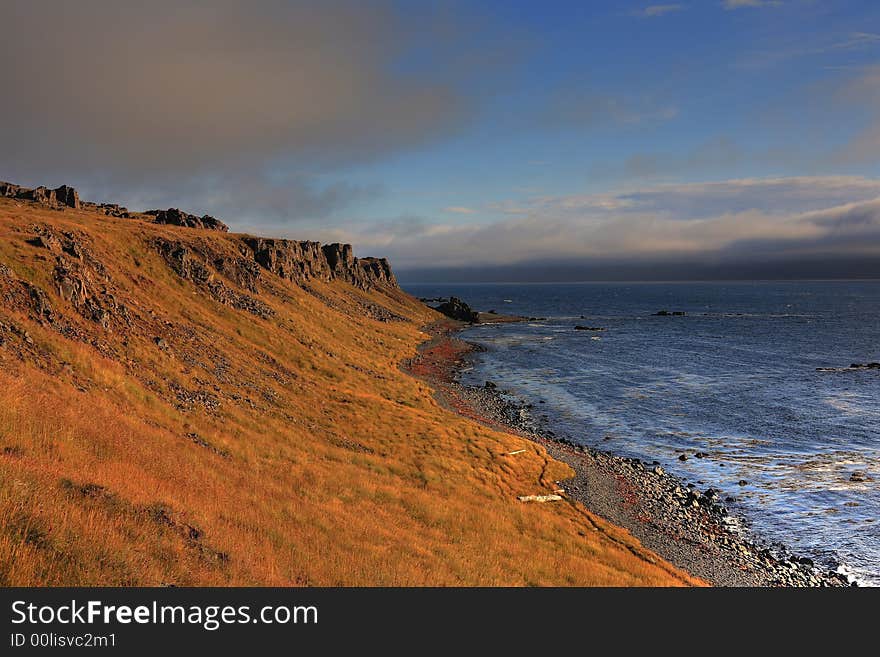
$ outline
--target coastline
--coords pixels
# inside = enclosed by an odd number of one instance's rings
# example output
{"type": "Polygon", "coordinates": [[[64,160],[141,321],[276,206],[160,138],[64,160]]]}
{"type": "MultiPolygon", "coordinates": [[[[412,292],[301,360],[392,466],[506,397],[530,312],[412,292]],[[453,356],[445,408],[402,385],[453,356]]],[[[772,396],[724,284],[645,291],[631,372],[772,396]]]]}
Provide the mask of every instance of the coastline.
{"type": "MultiPolygon", "coordinates": [[[[459,382],[459,375],[469,356],[482,348],[455,335],[468,324],[449,319],[442,319],[422,328],[431,337],[420,346],[417,356],[403,364],[404,370],[430,384],[439,403],[463,416],[496,429],[512,433],[542,445],[552,457],[569,465],[575,476],[559,483],[564,495],[616,525],[625,528],[644,545],[677,567],[716,586],[839,587],[851,585],[845,576],[814,564],[811,560],[789,554],[781,545],[770,549],[746,530],[742,521],[729,513],[715,490],[697,491],[655,464],[618,456],[599,449],[578,445],[557,437],[532,417],[530,404],[511,401],[494,387],[465,386],[459,382]]],[[[521,318],[498,316],[492,322],[521,321],[521,318]]]]}

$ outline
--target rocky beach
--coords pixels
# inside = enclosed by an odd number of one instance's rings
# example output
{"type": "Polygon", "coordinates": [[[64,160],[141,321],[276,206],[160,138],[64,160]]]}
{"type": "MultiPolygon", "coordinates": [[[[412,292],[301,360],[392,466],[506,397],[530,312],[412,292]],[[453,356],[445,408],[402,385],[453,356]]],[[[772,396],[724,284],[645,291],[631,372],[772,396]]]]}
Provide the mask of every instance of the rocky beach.
{"type": "MultiPolygon", "coordinates": [[[[591,511],[628,530],[645,546],[689,573],[717,586],[834,587],[850,586],[849,580],[843,575],[825,568],[809,559],[792,554],[782,544],[770,544],[754,534],[737,512],[736,501],[730,494],[708,487],[702,490],[664,471],[659,463],[621,457],[602,450],[584,446],[557,436],[529,402],[507,394],[490,380],[483,386],[462,385],[458,376],[479,346],[456,337],[456,332],[468,324],[450,319],[425,327],[431,338],[423,344],[417,357],[404,365],[404,369],[431,383],[441,403],[465,416],[494,428],[508,431],[542,445],[552,457],[569,465],[575,473],[573,478],[558,482],[560,495],[580,503],[591,511]]],[[[517,317],[495,316],[490,321],[520,321],[517,317]]]]}

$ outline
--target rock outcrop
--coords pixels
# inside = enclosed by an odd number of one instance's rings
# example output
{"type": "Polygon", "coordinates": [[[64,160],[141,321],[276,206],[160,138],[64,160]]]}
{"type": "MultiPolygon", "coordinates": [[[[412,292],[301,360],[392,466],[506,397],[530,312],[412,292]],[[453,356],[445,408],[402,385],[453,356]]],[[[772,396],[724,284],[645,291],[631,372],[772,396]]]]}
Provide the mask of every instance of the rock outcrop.
{"type": "Polygon", "coordinates": [[[386,258],[378,258],[366,257],[357,259],[356,265],[361,269],[363,279],[373,285],[377,285],[398,288],[398,283],[391,269],[390,264],[386,258]]]}
{"type": "MultiPolygon", "coordinates": [[[[215,270],[250,291],[255,292],[258,273],[262,269],[298,284],[304,284],[311,280],[329,281],[342,280],[362,290],[368,290],[376,287],[397,288],[398,284],[387,260],[383,258],[355,258],[351,244],[336,243],[323,245],[317,242],[250,237],[237,238],[241,257],[227,262],[222,259],[210,261],[215,270]]],[[[158,224],[224,232],[230,229],[225,223],[210,215],[197,216],[175,208],[134,212],[118,204],[81,202],[75,189],[65,184],[53,190],[42,186],[33,189],[0,181],[0,196],[31,201],[59,209],[67,207],[97,212],[115,218],[148,220],[158,224]]],[[[214,295],[229,305],[243,308],[262,316],[269,312],[264,309],[255,307],[250,302],[235,298],[212,283],[209,287],[214,295]]],[[[169,247],[160,249],[168,263],[177,268],[194,267],[198,270],[198,264],[189,265],[189,255],[169,247]]],[[[39,245],[55,252],[62,248],[53,242],[54,236],[38,235],[35,239],[43,241],[39,245]]],[[[198,283],[208,284],[199,278],[204,272],[182,270],[177,273],[198,283]]]]}
{"type": "Polygon", "coordinates": [[[379,287],[398,287],[397,282],[387,260],[374,258],[355,258],[351,245],[335,243],[322,246],[317,242],[245,237],[242,241],[243,246],[252,253],[253,258],[260,266],[282,278],[301,284],[313,279],[322,281],[343,280],[363,290],[379,287]]]}
{"type": "Polygon", "coordinates": [[[467,303],[455,297],[450,297],[450,300],[437,306],[434,309],[451,318],[460,321],[473,323],[477,321],[479,317],[477,312],[473,311],[467,303]]]}
{"type": "Polygon", "coordinates": [[[81,205],[78,193],[74,188],[66,185],[53,189],[42,186],[33,189],[24,187],[11,183],[0,181],[0,197],[9,197],[24,200],[28,200],[55,208],[62,208],[67,207],[79,209],[81,205]]]}
{"type": "MultiPolygon", "coordinates": [[[[209,254],[200,253],[191,245],[158,237],[154,243],[157,250],[172,270],[182,278],[192,282],[204,289],[218,302],[252,314],[265,319],[273,316],[275,311],[256,297],[238,292],[219,280],[214,274],[209,254]]],[[[222,267],[224,263],[214,258],[214,264],[222,267]]],[[[252,289],[256,289],[255,284],[251,282],[252,289]]]]}
{"type": "Polygon", "coordinates": [[[228,226],[214,217],[209,215],[198,216],[187,213],[175,208],[170,208],[166,210],[149,210],[143,213],[154,217],[154,223],[217,231],[228,232],[229,228],[228,226]]]}

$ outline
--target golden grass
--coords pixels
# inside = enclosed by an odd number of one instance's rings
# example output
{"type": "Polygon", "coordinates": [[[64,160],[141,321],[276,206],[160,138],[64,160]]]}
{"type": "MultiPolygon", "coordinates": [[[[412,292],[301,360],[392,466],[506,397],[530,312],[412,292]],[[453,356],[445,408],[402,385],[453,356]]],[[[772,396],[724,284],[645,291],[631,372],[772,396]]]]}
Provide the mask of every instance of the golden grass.
{"type": "Polygon", "coordinates": [[[352,303],[352,289],[341,283],[313,285],[319,297],[263,272],[259,297],[277,312],[267,321],[222,305],[172,272],[148,244],[155,235],[204,240],[233,255],[232,237],[108,218],[80,211],[55,212],[0,198],[0,262],[47,292],[56,312],[81,332],[74,340],[29,318],[25,309],[0,304],[0,321],[26,328],[35,344],[19,348],[12,338],[0,347],[0,585],[686,585],[698,583],[640,546],[633,537],[572,503],[522,504],[516,495],[545,492],[569,472],[533,442],[485,428],[439,407],[426,385],[397,369],[424,337],[418,327],[432,318],[432,313],[404,295],[366,295],[409,320],[383,323],[360,315],[352,303]],[[81,316],[56,293],[51,282],[53,254],[27,243],[34,223],[87,235],[93,252],[106,268],[113,293],[137,316],[131,329],[106,331],[81,316]],[[170,383],[218,396],[219,410],[177,408],[170,383]],[[167,335],[168,350],[156,348],[156,335],[167,335]]]}

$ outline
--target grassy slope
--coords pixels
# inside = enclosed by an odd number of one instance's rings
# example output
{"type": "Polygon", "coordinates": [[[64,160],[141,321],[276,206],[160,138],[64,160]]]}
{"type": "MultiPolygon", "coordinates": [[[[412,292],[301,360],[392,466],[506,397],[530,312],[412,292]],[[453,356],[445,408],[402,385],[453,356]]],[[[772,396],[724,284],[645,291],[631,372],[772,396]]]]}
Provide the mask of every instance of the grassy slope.
{"type": "Polygon", "coordinates": [[[483,427],[440,408],[424,384],[400,372],[397,363],[413,354],[432,313],[405,296],[370,293],[369,298],[410,320],[380,323],[354,310],[351,286],[314,283],[314,294],[263,272],[258,297],[277,312],[268,320],[219,304],[195,286],[177,276],[148,244],[153,236],[210,241],[217,250],[233,252],[230,236],[107,218],[85,211],[58,212],[0,198],[0,263],[46,292],[56,314],[75,329],[69,339],[12,302],[0,304],[0,383],[0,585],[138,584],[143,585],[550,585],[669,585],[695,582],[639,546],[631,536],[570,503],[523,504],[516,495],[546,492],[568,469],[530,442],[483,427]],[[107,277],[91,287],[107,287],[130,311],[131,325],[103,327],[79,315],[56,291],[51,279],[55,258],[48,250],[28,243],[34,223],[76,232],[106,268],[107,277]],[[218,398],[219,409],[180,408],[171,383],[218,398]],[[504,457],[504,452],[524,448],[527,453],[504,457]]]}

